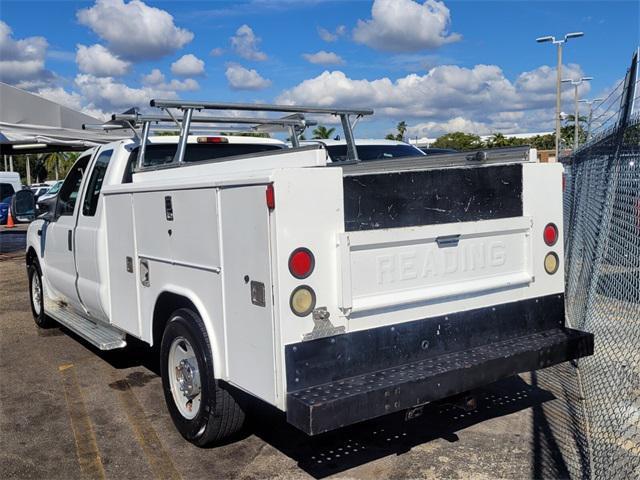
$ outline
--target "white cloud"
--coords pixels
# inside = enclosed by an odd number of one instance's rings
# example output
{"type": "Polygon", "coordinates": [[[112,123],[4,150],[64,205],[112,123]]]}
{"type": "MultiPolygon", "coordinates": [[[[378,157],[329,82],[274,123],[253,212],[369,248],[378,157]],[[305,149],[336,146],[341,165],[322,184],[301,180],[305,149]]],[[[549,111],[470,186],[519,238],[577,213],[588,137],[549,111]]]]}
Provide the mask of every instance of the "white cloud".
{"type": "Polygon", "coordinates": [[[96,0],[95,5],[89,8],[78,10],[77,15],[78,21],[92,30],[101,38],[107,42],[110,50],[123,58],[133,60],[158,59],[181,48],[192,40],[194,36],[192,32],[178,27],[174,24],[174,19],[167,11],[147,5],[139,0],[133,0],[126,4],[123,0],[96,0]]]}
{"type": "Polygon", "coordinates": [[[31,37],[15,40],[12,35],[12,29],[4,22],[0,20],[0,81],[19,86],[30,88],[48,84],[55,76],[45,68],[45,59],[48,47],[48,41],[43,37],[31,37]]]}
{"type": "Polygon", "coordinates": [[[98,44],[88,47],[84,45],[77,44],[76,62],[80,71],[98,76],[120,76],[126,74],[132,63],[120,59],[103,46],[98,44]]]}
{"type": "Polygon", "coordinates": [[[171,71],[174,75],[183,76],[193,76],[202,75],[204,72],[204,62],[192,54],[186,54],[176,61],[172,63],[171,67],[171,71]]]}
{"type": "Polygon", "coordinates": [[[159,69],[155,68],[148,74],[142,76],[142,83],[146,85],[156,85],[165,82],[165,76],[159,69]]]}
{"type": "MultiPolygon", "coordinates": [[[[315,77],[304,81],[280,94],[276,102],[288,104],[311,104],[323,106],[373,107],[378,116],[407,121],[411,125],[413,120],[421,130],[420,135],[427,135],[427,130],[443,132],[458,128],[480,133],[495,129],[505,132],[532,131],[543,131],[549,128],[555,99],[555,72],[552,68],[544,66],[522,74],[512,81],[505,77],[501,69],[494,65],[477,65],[472,68],[465,68],[453,65],[441,65],[433,68],[423,75],[412,74],[392,80],[386,77],[371,80],[350,78],[342,71],[326,71],[315,77]]],[[[564,73],[580,75],[582,71],[578,65],[564,66],[564,73]]],[[[565,101],[569,108],[570,96],[566,94],[565,101]]],[[[585,86],[585,94],[589,87],[585,86]]]]}
{"type": "Polygon", "coordinates": [[[375,0],[371,10],[372,18],[368,20],[359,20],[353,32],[353,37],[356,42],[364,44],[372,48],[385,51],[406,52],[437,48],[447,43],[455,42],[461,40],[461,35],[448,32],[451,20],[449,9],[443,3],[436,0],[425,0],[422,5],[412,0],[375,0]]]}
{"type": "Polygon", "coordinates": [[[91,108],[97,108],[109,112],[120,111],[132,107],[139,107],[144,108],[149,106],[149,101],[153,98],[173,99],[178,97],[178,92],[195,90],[200,87],[194,79],[175,80],[165,83],[164,76],[161,72],[154,70],[150,74],[143,77],[143,85],[141,88],[134,88],[116,80],[112,77],[98,77],[88,74],[78,74],[75,79],[75,85],[87,106],[91,108]],[[150,80],[157,83],[144,83],[150,80]]]}
{"type": "Polygon", "coordinates": [[[161,87],[166,90],[185,91],[197,91],[200,87],[197,81],[188,77],[187,79],[181,80],[172,79],[168,84],[161,84],[161,87]]]}
{"type": "Polygon", "coordinates": [[[252,28],[245,24],[238,28],[235,35],[230,39],[232,47],[237,54],[243,58],[250,60],[263,61],[267,59],[267,55],[263,52],[259,51],[258,46],[261,40],[260,38],[255,35],[252,28]]]}
{"type": "Polygon", "coordinates": [[[329,52],[322,50],[313,54],[307,53],[302,55],[305,59],[311,63],[315,64],[324,65],[343,65],[345,62],[340,56],[333,52],[329,52]]]}
{"type": "Polygon", "coordinates": [[[424,122],[407,127],[407,137],[434,137],[445,133],[449,133],[461,131],[466,133],[470,133],[478,135],[485,135],[491,133],[492,129],[486,123],[473,121],[462,117],[456,117],[444,122],[424,122]]]}
{"type": "Polygon", "coordinates": [[[196,80],[189,78],[182,80],[173,79],[168,83],[165,82],[165,76],[158,68],[154,69],[148,74],[142,76],[142,84],[147,87],[151,87],[157,90],[194,91],[200,88],[198,83],[196,80]]]}
{"type": "Polygon", "coordinates": [[[255,69],[248,69],[236,64],[228,64],[225,74],[231,88],[238,90],[258,90],[266,88],[271,85],[271,81],[262,77],[255,69]]]}
{"type": "Polygon", "coordinates": [[[341,36],[346,35],[346,28],[344,25],[340,25],[332,32],[322,27],[317,28],[318,33],[322,40],[329,42],[334,42],[341,36]]]}
{"type": "Polygon", "coordinates": [[[210,52],[209,55],[213,57],[217,57],[223,55],[224,53],[224,49],[219,47],[215,47],[217,48],[213,48],[210,52]]]}

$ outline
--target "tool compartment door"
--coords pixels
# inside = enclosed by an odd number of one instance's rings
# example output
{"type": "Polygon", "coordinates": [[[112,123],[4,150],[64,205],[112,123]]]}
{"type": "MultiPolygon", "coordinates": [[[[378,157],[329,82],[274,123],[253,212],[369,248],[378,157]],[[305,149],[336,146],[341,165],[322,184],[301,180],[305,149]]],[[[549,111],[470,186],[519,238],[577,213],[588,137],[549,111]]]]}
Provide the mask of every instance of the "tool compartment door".
{"type": "Polygon", "coordinates": [[[276,363],[271,272],[269,222],[268,211],[265,200],[265,185],[220,189],[220,234],[222,253],[222,270],[228,370],[229,382],[272,404],[276,403],[276,363]]]}
{"type": "Polygon", "coordinates": [[[341,308],[353,315],[364,315],[391,308],[403,308],[418,304],[432,303],[476,296],[499,290],[525,286],[533,281],[531,262],[532,255],[530,238],[531,218],[527,216],[493,220],[377,230],[347,232],[339,235],[340,265],[342,274],[341,291],[341,308]]]}

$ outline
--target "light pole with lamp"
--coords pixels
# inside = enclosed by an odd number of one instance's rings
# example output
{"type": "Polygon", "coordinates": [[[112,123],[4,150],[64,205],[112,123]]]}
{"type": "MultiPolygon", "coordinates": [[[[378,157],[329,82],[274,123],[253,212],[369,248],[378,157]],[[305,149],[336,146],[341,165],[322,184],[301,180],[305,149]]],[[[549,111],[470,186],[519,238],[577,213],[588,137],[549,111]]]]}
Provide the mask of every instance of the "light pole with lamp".
{"type": "Polygon", "coordinates": [[[575,152],[578,147],[578,141],[579,119],[579,99],[578,88],[583,82],[590,81],[594,78],[592,77],[582,77],[578,80],[568,79],[562,79],[561,82],[564,83],[569,83],[574,86],[574,102],[575,106],[574,129],[574,144],[573,151],[575,152]]]}
{"type": "Polygon", "coordinates": [[[537,38],[536,41],[539,43],[551,42],[555,45],[557,45],[557,71],[556,94],[556,113],[555,111],[556,128],[555,149],[556,161],[559,161],[559,147],[560,143],[561,121],[560,117],[561,109],[561,100],[562,56],[563,44],[567,42],[569,38],[576,38],[581,37],[585,34],[582,32],[574,32],[570,33],[567,33],[564,37],[558,40],[553,36],[545,36],[537,38]]]}

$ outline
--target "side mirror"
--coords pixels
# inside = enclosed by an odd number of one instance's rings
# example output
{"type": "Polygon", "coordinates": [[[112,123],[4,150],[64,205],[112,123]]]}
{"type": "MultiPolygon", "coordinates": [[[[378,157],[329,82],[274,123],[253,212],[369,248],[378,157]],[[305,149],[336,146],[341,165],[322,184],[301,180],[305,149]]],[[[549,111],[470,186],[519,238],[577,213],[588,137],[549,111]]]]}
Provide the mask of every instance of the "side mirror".
{"type": "Polygon", "coordinates": [[[38,202],[38,218],[48,221],[53,222],[57,217],[56,213],[58,196],[55,196],[38,202]]]}
{"type": "Polygon", "coordinates": [[[35,197],[32,191],[28,189],[24,189],[15,193],[12,199],[11,206],[11,211],[17,222],[22,223],[28,223],[35,219],[36,208],[35,203],[35,197]]]}

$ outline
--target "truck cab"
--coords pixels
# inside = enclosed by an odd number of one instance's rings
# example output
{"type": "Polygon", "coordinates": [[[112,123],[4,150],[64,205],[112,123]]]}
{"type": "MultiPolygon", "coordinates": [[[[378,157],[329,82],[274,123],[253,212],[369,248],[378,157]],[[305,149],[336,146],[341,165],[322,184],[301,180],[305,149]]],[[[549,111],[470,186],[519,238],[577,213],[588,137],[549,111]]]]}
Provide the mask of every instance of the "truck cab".
{"type": "Polygon", "coordinates": [[[242,426],[245,417],[243,399],[256,397],[282,410],[291,424],[312,435],[455,395],[508,376],[592,354],[593,336],[565,327],[562,228],[562,165],[537,163],[535,152],[526,147],[431,157],[420,155],[360,162],[349,117],[371,114],[369,110],[200,102],[152,101],[152,106],[179,111],[169,116],[120,117],[122,128],[138,127],[136,137],[97,147],[80,156],[65,180],[54,208],[29,226],[26,258],[34,319],[42,328],[58,321],[101,350],[123,348],[131,336],[158,349],[165,400],[177,430],[197,446],[223,441],[242,426]],[[233,117],[264,128],[285,127],[294,139],[305,125],[303,114],[339,115],[345,132],[346,158],[336,162],[323,144],[288,146],[279,140],[219,134],[193,134],[193,123],[212,121],[193,112],[208,109],[295,113],[281,119],[233,117]],[[150,135],[150,124],[179,122],[179,137],[150,135]]]}

